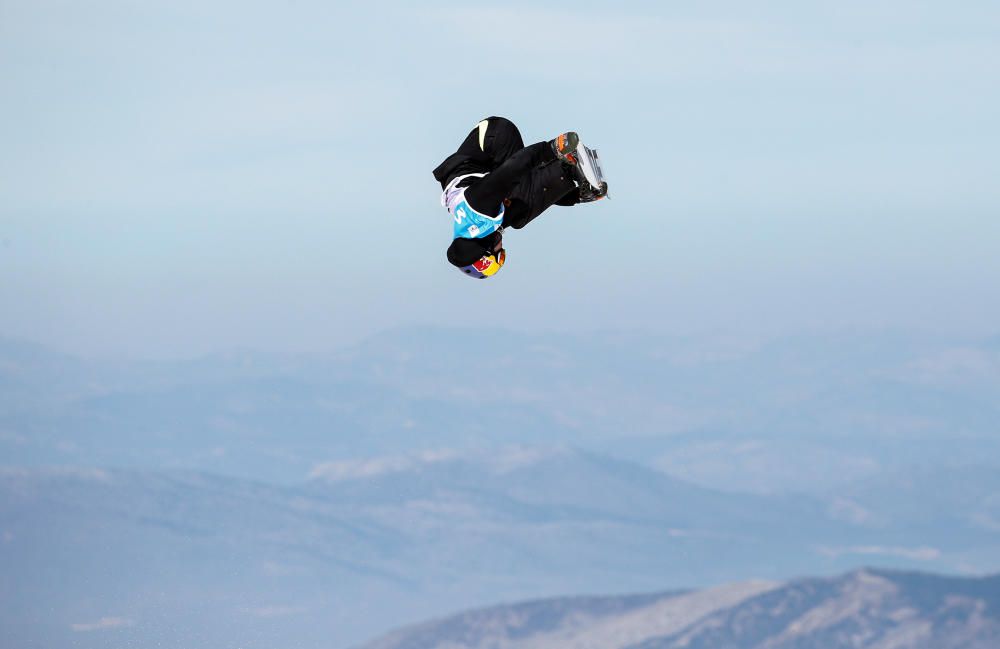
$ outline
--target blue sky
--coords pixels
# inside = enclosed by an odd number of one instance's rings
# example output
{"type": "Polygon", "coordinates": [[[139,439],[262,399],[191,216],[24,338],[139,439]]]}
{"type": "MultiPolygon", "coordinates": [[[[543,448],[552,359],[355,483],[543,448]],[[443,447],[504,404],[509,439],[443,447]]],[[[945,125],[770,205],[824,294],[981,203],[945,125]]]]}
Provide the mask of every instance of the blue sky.
{"type": "Polygon", "coordinates": [[[374,331],[416,323],[493,324],[523,329],[623,328],[682,333],[774,334],[821,328],[918,328],[957,334],[995,334],[1000,328],[1000,127],[1000,6],[990,2],[764,3],[474,3],[174,2],[117,0],[89,3],[41,1],[0,4],[0,335],[27,338],[79,353],[146,357],[188,356],[239,345],[276,350],[331,350],[374,331]],[[450,227],[430,171],[480,118],[493,113],[513,118],[529,143],[572,128],[603,153],[613,201],[557,210],[507,238],[510,263],[495,280],[473,283],[444,262],[450,227]]]}

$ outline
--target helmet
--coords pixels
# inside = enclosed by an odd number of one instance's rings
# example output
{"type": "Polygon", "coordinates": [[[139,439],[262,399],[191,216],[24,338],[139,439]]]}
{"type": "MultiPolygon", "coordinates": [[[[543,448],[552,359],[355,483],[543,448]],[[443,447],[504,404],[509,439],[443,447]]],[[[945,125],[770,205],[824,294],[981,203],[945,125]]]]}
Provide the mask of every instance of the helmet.
{"type": "Polygon", "coordinates": [[[471,264],[459,267],[461,271],[471,277],[479,279],[484,279],[493,276],[504,266],[506,255],[504,247],[500,249],[496,254],[486,254],[471,264]]]}

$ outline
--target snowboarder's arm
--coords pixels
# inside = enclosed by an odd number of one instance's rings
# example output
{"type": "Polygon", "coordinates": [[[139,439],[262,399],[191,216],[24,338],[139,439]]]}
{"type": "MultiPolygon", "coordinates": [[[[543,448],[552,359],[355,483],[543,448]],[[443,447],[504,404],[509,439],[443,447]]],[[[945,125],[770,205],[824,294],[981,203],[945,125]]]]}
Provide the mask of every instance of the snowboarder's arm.
{"type": "Polygon", "coordinates": [[[580,188],[578,187],[569,192],[561,198],[554,204],[561,206],[573,206],[580,202],[580,188]]]}

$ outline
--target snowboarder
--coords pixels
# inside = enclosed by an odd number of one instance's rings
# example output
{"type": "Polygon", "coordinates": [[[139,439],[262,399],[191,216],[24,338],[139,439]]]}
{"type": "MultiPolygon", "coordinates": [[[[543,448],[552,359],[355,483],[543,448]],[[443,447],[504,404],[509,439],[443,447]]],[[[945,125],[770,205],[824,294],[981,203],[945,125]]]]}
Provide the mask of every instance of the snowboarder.
{"type": "Polygon", "coordinates": [[[471,277],[483,279],[495,275],[504,264],[506,255],[502,240],[502,231],[508,227],[521,229],[553,204],[567,206],[598,200],[607,195],[607,187],[596,164],[596,153],[583,146],[575,132],[566,132],[552,140],[539,142],[526,147],[516,126],[508,119],[493,116],[483,120],[471,131],[455,153],[446,158],[432,173],[443,189],[441,203],[453,217],[453,240],[447,251],[448,261],[471,277]]]}

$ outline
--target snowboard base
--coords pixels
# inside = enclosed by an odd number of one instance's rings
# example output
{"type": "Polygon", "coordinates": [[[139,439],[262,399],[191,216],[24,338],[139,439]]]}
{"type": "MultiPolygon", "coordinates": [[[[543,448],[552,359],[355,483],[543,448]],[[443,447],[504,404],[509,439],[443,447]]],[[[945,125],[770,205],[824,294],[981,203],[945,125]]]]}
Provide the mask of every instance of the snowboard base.
{"type": "Polygon", "coordinates": [[[576,153],[578,160],[577,168],[585,181],[596,190],[600,190],[602,186],[606,181],[597,151],[586,146],[581,141],[577,147],[576,153]]]}

